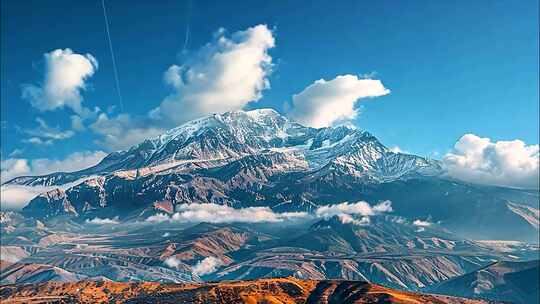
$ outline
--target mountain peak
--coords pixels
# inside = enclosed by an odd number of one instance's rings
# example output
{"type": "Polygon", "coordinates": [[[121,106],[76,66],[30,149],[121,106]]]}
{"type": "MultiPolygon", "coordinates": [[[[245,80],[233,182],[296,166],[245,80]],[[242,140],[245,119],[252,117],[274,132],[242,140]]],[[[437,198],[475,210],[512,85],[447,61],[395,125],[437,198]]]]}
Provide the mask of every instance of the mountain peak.
{"type": "Polygon", "coordinates": [[[249,111],[232,111],[220,114],[213,114],[187,122],[154,138],[148,139],[128,150],[111,153],[95,166],[82,171],[67,174],[57,173],[37,179],[19,180],[25,184],[32,183],[52,185],[74,181],[89,176],[104,176],[111,174],[125,178],[134,178],[162,172],[175,172],[186,166],[223,164],[228,164],[246,157],[256,156],[263,163],[256,165],[274,164],[274,161],[263,162],[271,154],[281,154],[287,157],[275,158],[288,163],[272,169],[283,172],[303,168],[323,176],[338,172],[361,180],[382,181],[395,180],[412,174],[438,172],[437,165],[418,156],[392,153],[369,132],[345,126],[318,128],[307,127],[290,120],[273,109],[258,109],[249,111]]]}

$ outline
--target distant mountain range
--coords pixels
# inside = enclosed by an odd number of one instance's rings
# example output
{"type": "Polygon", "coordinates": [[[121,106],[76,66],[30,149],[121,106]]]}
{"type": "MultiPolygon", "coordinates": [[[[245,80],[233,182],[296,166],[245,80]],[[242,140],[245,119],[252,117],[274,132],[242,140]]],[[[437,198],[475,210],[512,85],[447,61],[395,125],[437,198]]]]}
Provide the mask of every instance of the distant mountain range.
{"type": "Polygon", "coordinates": [[[78,172],[60,172],[38,177],[19,177],[9,181],[5,185],[51,186],[64,185],[62,189],[53,190],[37,196],[21,211],[24,216],[44,220],[67,216],[80,222],[97,217],[118,218],[122,221],[145,218],[158,213],[172,213],[181,204],[206,203],[226,205],[238,208],[258,206],[269,207],[276,212],[304,211],[311,212],[324,205],[363,200],[374,203],[390,199],[395,214],[410,219],[428,219],[464,237],[476,239],[497,239],[538,241],[538,191],[533,191],[476,185],[455,180],[448,177],[439,161],[402,153],[394,153],[368,132],[341,126],[317,129],[306,127],[291,121],[269,108],[251,111],[238,111],[212,115],[192,121],[171,130],[158,137],[147,140],[125,151],[111,153],[95,166],[78,172]]]}
{"type": "MultiPolygon", "coordinates": [[[[171,283],[192,283],[206,281],[243,280],[264,278],[291,277],[301,279],[324,280],[333,279],[365,281],[397,289],[412,291],[424,291],[429,287],[431,292],[456,295],[469,287],[468,281],[464,280],[456,294],[437,288],[450,280],[471,274],[497,261],[527,261],[538,259],[538,246],[517,242],[491,241],[481,242],[464,239],[437,226],[426,227],[421,231],[411,222],[392,215],[373,216],[369,225],[359,225],[352,222],[345,222],[337,216],[296,223],[247,223],[199,224],[128,222],[104,225],[78,223],[67,217],[43,222],[23,217],[16,213],[2,213],[0,226],[2,235],[0,274],[0,284],[35,284],[54,281],[63,282],[74,282],[82,280],[103,281],[149,281],[171,283]],[[200,267],[211,261],[204,271],[200,267]]],[[[467,294],[468,298],[485,294],[467,294]]]]}
{"type": "Polygon", "coordinates": [[[509,261],[496,262],[473,272],[460,276],[454,278],[437,285],[425,289],[436,293],[467,297],[484,298],[495,300],[508,301],[514,303],[540,303],[540,261],[538,260],[523,262],[507,262],[509,261]]]}

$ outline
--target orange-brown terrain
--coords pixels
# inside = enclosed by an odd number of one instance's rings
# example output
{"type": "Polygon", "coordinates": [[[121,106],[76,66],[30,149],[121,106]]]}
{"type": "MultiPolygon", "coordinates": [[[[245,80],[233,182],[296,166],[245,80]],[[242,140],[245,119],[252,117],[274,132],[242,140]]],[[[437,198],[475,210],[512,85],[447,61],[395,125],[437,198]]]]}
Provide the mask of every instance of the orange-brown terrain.
{"type": "Polygon", "coordinates": [[[481,300],[475,300],[445,296],[414,293],[394,290],[378,285],[360,281],[318,280],[301,280],[293,278],[278,278],[274,279],[262,279],[251,281],[219,282],[200,284],[166,284],[154,282],[140,282],[126,283],[103,281],[82,281],[74,283],[64,283],[52,282],[36,284],[6,285],[0,287],[0,297],[2,304],[15,303],[205,303],[322,303],[413,303],[417,304],[426,303],[440,304],[475,303],[488,303],[481,300]]]}

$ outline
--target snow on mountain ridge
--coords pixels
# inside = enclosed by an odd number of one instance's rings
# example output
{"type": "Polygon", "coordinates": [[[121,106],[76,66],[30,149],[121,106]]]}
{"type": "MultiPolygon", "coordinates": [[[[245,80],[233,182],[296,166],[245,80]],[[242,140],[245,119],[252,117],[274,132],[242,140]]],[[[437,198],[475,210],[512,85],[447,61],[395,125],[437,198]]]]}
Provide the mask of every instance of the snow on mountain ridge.
{"type": "Polygon", "coordinates": [[[204,160],[217,160],[232,161],[250,155],[272,152],[291,154],[290,159],[307,162],[309,169],[314,170],[330,164],[349,167],[358,175],[369,174],[376,175],[379,180],[394,179],[418,170],[431,175],[437,174],[441,169],[437,162],[427,160],[421,157],[392,152],[368,132],[343,126],[322,128],[318,129],[303,126],[288,119],[272,109],[260,109],[249,111],[233,111],[220,114],[213,114],[187,122],[154,138],[148,139],[128,150],[111,153],[95,166],[72,174],[67,178],[60,173],[38,178],[22,178],[12,181],[16,184],[20,182],[27,184],[36,183],[59,184],[84,176],[117,172],[127,172],[116,176],[134,176],[139,172],[157,173],[164,170],[173,170],[176,165],[204,160]],[[432,170],[423,170],[427,166],[432,170]]]}

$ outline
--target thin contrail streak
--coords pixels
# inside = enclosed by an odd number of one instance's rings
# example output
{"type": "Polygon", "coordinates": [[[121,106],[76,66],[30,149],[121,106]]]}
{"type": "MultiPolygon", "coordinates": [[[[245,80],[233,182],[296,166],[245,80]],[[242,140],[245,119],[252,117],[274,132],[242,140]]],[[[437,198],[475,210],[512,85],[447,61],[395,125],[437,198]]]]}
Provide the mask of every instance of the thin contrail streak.
{"type": "Polygon", "coordinates": [[[104,13],[106,31],[108,39],[109,47],[111,55],[113,67],[114,77],[115,77],[116,87],[119,99],[120,108],[123,113],[124,108],[123,103],[123,102],[118,75],[113,47],[109,29],[109,23],[106,10],[105,4],[105,0],[102,0],[103,13],[104,13]]]}
{"type": "Polygon", "coordinates": [[[190,27],[189,22],[186,29],[184,45],[183,47],[183,51],[186,51],[187,45],[189,40],[190,32],[190,27]]]}
{"type": "Polygon", "coordinates": [[[190,36],[190,25],[191,13],[192,3],[190,0],[188,3],[187,19],[187,23],[185,35],[185,39],[183,48],[183,52],[185,52],[186,51],[190,36]]]}

